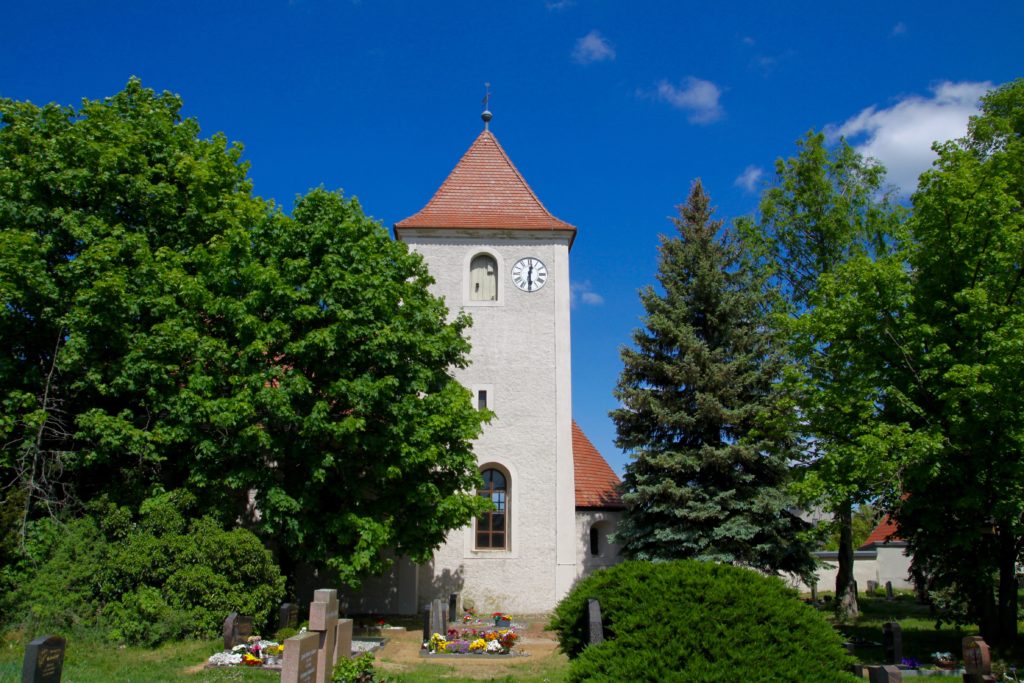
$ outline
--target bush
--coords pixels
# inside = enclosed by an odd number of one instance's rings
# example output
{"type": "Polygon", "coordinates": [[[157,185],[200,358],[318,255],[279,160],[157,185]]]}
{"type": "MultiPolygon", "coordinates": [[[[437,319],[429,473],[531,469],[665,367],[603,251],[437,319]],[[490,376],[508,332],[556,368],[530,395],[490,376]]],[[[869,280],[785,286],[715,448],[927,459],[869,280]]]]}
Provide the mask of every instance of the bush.
{"type": "Polygon", "coordinates": [[[561,649],[571,658],[569,681],[652,681],[714,682],[731,680],[823,683],[857,680],[843,670],[850,662],[838,635],[818,612],[804,603],[780,579],[733,566],[687,560],[658,563],[632,561],[601,570],[580,581],[557,606],[549,627],[557,632],[561,649]],[[587,599],[596,598],[601,606],[606,642],[588,647],[587,599]]]}
{"type": "Polygon", "coordinates": [[[267,550],[251,532],[239,529],[227,531],[210,518],[188,520],[182,511],[193,503],[189,495],[166,494],[146,501],[136,519],[128,509],[106,504],[95,505],[87,516],[71,521],[54,534],[56,524],[48,520],[35,523],[29,558],[36,568],[25,572],[23,581],[11,597],[13,623],[32,633],[49,631],[97,634],[104,640],[147,645],[184,637],[212,637],[219,633],[224,618],[232,611],[253,616],[256,624],[264,623],[283,594],[284,580],[267,550]]]}

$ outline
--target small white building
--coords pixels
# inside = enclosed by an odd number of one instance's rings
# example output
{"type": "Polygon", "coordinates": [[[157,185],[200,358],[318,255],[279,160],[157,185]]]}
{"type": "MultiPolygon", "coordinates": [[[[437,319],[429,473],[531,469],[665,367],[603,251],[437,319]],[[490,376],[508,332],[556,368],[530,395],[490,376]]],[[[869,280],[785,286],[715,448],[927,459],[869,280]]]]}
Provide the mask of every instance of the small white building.
{"type": "MultiPolygon", "coordinates": [[[[895,590],[906,590],[915,588],[910,573],[910,557],[907,553],[907,543],[898,537],[898,530],[887,514],[870,534],[866,540],[854,553],[854,578],[860,591],[866,591],[870,581],[879,587],[884,587],[890,581],[895,590]]],[[[817,590],[822,591],[834,591],[838,566],[838,553],[834,551],[820,551],[815,554],[822,566],[817,570],[817,590]]],[[[809,591],[810,586],[801,586],[800,590],[809,591]]]]}
{"type": "Polygon", "coordinates": [[[476,407],[487,407],[496,414],[474,446],[485,487],[478,492],[494,501],[495,508],[465,528],[452,531],[431,562],[418,566],[400,558],[389,575],[366,582],[362,590],[347,596],[350,612],[414,613],[433,598],[459,593],[479,611],[542,612],[552,609],[580,575],[618,561],[618,549],[607,542],[616,527],[623,507],[616,491],[618,477],[572,419],[572,399],[569,255],[578,229],[552,215],[537,198],[486,125],[424,209],[394,225],[395,237],[423,256],[436,282],[432,292],[444,298],[453,315],[461,310],[472,315],[470,366],[452,372],[471,392],[476,407]]]}

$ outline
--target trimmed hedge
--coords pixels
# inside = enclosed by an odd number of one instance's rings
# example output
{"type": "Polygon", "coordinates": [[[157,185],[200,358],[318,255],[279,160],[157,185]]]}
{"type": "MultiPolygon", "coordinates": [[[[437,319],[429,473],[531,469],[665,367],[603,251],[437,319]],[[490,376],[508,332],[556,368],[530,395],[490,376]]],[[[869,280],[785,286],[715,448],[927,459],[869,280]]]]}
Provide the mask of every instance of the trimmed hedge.
{"type": "Polygon", "coordinates": [[[733,566],[686,560],[660,563],[630,561],[597,572],[579,582],[556,608],[549,627],[557,632],[561,649],[571,658],[569,681],[669,681],[717,683],[723,681],[782,681],[816,683],[849,682],[857,680],[844,670],[851,662],[838,635],[818,611],[802,602],[780,579],[733,566]],[[606,642],[588,647],[587,600],[592,597],[600,601],[606,642]]]}

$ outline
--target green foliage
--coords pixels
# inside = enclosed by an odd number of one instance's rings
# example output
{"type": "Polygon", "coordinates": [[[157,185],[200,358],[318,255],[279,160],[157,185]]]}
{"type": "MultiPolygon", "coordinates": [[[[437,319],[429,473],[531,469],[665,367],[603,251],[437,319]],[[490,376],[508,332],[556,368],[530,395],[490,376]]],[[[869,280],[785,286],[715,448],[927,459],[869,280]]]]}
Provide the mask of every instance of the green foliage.
{"type": "Polygon", "coordinates": [[[804,475],[793,489],[803,504],[832,510],[839,528],[839,569],[836,582],[837,606],[849,615],[856,612],[853,578],[852,508],[891,492],[896,456],[906,440],[905,428],[878,420],[884,383],[870,353],[884,344],[876,315],[878,302],[890,303],[901,291],[890,283],[902,275],[902,262],[897,254],[904,234],[904,211],[893,204],[883,186],[885,170],[879,163],[862,158],[844,139],[829,149],[822,134],[810,132],[798,142],[798,156],[776,162],[776,181],[761,197],[758,220],[744,219],[737,224],[746,244],[783,292],[790,315],[779,324],[786,332],[792,367],[786,376],[799,413],[800,457],[804,475]],[[852,280],[864,284],[852,296],[836,291],[852,280]],[[875,271],[876,262],[885,262],[887,270],[875,271]],[[874,277],[857,279],[868,272],[874,277]]]}
{"type": "Polygon", "coordinates": [[[1011,643],[1017,631],[1017,596],[1015,571],[1024,538],[1024,495],[1019,485],[1024,465],[1024,298],[1021,287],[1024,270],[1024,80],[1013,81],[983,97],[981,113],[972,119],[966,138],[936,145],[938,160],[922,177],[918,192],[913,196],[912,241],[908,256],[913,274],[906,279],[907,303],[893,311],[892,338],[898,342],[901,362],[892,365],[891,419],[907,421],[932,446],[914,453],[901,474],[907,496],[896,510],[897,524],[913,550],[915,571],[933,590],[952,589],[968,599],[971,609],[962,617],[977,619],[988,641],[1011,643]],[[950,484],[956,486],[956,495],[949,495],[950,484]]]}
{"type": "MultiPolygon", "coordinates": [[[[134,510],[163,491],[186,490],[197,499],[196,507],[228,527],[241,523],[273,543],[287,572],[302,559],[324,560],[347,582],[387,565],[384,548],[422,560],[443,541],[447,531],[467,524],[487,503],[473,494],[478,476],[471,445],[486,414],[473,409],[468,393],[448,373],[466,363],[468,316],[449,318],[444,302],[428,292],[432,281],[421,258],[364,215],[357,201],[318,189],[298,201],[292,218],[283,215],[268,202],[253,197],[240,147],[219,134],[203,140],[197,121],[180,118],[181,98],[147,90],[134,78],[120,94],[76,109],[0,100],[0,509],[14,518],[14,546],[24,545],[28,523],[65,507],[105,497],[134,510]]],[[[202,576],[181,577],[182,590],[194,591],[202,576]]]]}
{"type": "Polygon", "coordinates": [[[225,531],[212,518],[186,519],[180,510],[191,502],[189,495],[167,495],[152,499],[136,520],[126,509],[110,505],[96,505],[92,514],[75,520],[62,527],[47,519],[33,525],[28,555],[37,568],[25,573],[14,595],[9,626],[24,626],[28,632],[97,632],[110,641],[150,645],[187,636],[208,637],[217,633],[224,618],[232,611],[252,615],[257,623],[264,623],[283,594],[284,580],[266,549],[252,533],[241,529],[225,531]]]}
{"type": "Polygon", "coordinates": [[[332,683],[363,683],[386,682],[387,678],[377,678],[374,666],[375,659],[372,653],[366,652],[354,658],[342,658],[335,666],[332,678],[332,683]]]}
{"type": "Polygon", "coordinates": [[[561,648],[571,658],[569,681],[694,681],[707,682],[732,680],[824,682],[856,680],[842,670],[849,661],[838,635],[818,612],[804,603],[776,577],[767,577],[745,568],[695,561],[651,562],[630,561],[595,573],[579,582],[557,606],[549,626],[557,632],[561,648]],[[588,646],[587,600],[593,598],[600,602],[606,642],[588,646]]]}
{"type": "Polygon", "coordinates": [[[661,239],[658,280],[664,293],[649,287],[641,292],[646,328],[634,332],[634,347],[621,350],[624,366],[615,394],[623,407],[610,413],[618,429],[617,445],[632,454],[623,483],[623,499],[627,507],[615,537],[628,557],[643,559],[697,558],[750,565],[769,571],[784,570],[806,573],[814,566],[806,546],[796,537],[802,523],[789,513],[790,501],[785,494],[791,404],[779,388],[783,365],[769,317],[769,298],[758,276],[743,259],[741,246],[712,214],[708,198],[698,180],[675,222],[680,237],[661,239]]]}
{"type": "MultiPolygon", "coordinates": [[[[860,548],[880,521],[882,517],[881,511],[872,504],[862,504],[852,513],[852,544],[854,548],[860,548]]],[[[829,526],[829,532],[822,546],[822,550],[837,550],[839,546],[840,531],[837,525],[833,524],[829,526]]]]}

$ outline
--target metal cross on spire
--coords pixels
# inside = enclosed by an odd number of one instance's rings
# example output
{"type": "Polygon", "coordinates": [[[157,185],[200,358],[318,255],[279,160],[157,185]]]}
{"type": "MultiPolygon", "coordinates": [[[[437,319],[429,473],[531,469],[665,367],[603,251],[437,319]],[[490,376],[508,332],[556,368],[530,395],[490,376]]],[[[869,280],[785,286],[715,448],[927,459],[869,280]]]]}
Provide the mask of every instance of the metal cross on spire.
{"type": "Polygon", "coordinates": [[[485,125],[485,131],[489,130],[489,123],[493,116],[489,110],[490,88],[490,84],[488,81],[485,85],[485,95],[482,102],[484,108],[481,117],[485,125]]]}

